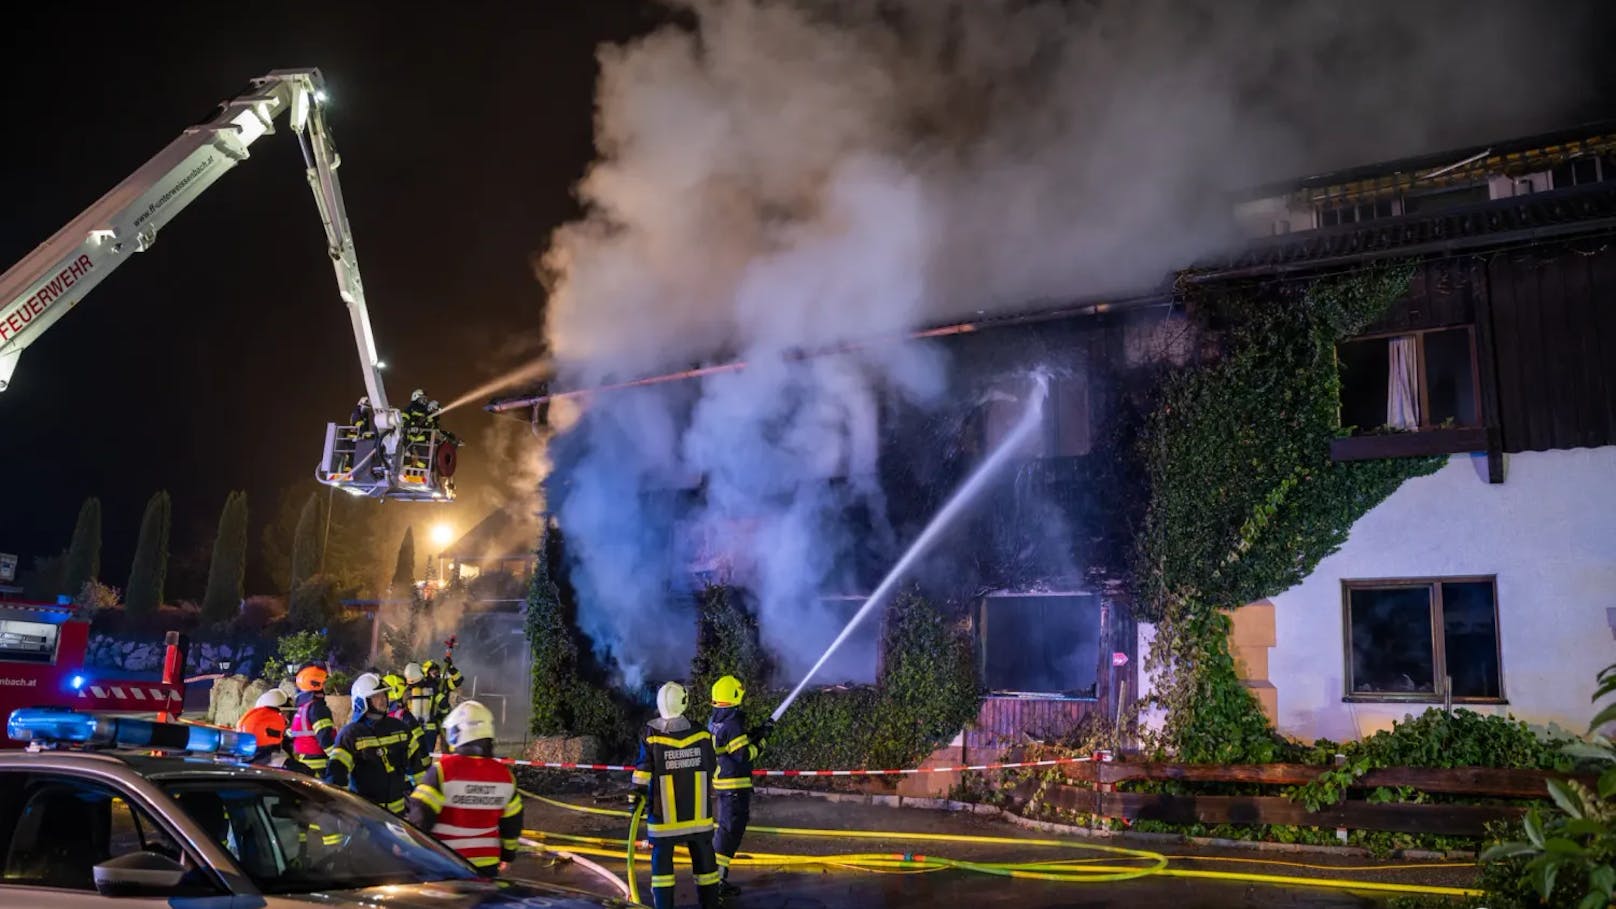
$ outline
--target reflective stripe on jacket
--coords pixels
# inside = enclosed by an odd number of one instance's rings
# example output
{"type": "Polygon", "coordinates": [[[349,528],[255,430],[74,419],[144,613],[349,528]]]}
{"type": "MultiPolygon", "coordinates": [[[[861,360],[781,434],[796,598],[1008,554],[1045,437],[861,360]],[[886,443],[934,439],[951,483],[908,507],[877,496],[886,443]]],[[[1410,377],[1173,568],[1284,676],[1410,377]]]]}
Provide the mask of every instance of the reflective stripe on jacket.
{"type": "Polygon", "coordinates": [[[709,781],[716,767],[716,761],[711,734],[704,730],[695,731],[683,717],[656,720],[644,727],[633,782],[648,787],[647,829],[650,837],[678,836],[711,831],[713,827],[709,794],[709,781]]]}

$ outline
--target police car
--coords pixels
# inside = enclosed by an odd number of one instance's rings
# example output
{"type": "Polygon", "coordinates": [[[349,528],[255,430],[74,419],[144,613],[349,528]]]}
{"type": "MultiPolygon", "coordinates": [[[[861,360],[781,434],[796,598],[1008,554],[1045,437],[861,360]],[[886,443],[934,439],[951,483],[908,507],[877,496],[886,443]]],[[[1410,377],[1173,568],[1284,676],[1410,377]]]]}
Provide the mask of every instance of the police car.
{"type": "Polygon", "coordinates": [[[459,909],[507,907],[624,907],[632,905],[548,884],[485,879],[457,854],[399,818],[348,793],[292,773],[231,762],[255,752],[253,737],[208,728],[93,715],[55,708],[13,710],[6,727],[10,738],[32,742],[30,751],[0,753],[0,907],[184,906],[199,909],[274,909],[305,905],[459,909]]]}

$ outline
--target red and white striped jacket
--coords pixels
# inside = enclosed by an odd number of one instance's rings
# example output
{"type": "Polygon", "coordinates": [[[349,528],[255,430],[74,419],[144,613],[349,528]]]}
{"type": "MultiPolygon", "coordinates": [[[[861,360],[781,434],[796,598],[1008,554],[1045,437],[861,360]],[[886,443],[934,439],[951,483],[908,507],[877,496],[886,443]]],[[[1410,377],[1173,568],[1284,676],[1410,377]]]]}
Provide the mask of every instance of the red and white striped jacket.
{"type": "Polygon", "coordinates": [[[514,856],[520,831],[522,804],[513,775],[507,766],[489,757],[459,753],[444,756],[424,776],[411,795],[410,818],[479,868],[491,868],[514,856]]]}

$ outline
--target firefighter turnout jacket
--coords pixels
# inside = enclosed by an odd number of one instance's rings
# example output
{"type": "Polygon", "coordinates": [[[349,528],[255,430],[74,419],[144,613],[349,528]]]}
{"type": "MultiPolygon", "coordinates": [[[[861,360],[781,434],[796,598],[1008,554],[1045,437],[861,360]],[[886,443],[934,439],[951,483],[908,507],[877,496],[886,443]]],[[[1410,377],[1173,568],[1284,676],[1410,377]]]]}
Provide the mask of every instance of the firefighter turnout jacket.
{"type": "Polygon", "coordinates": [[[719,707],[714,709],[708,724],[716,754],[717,768],[713,781],[713,788],[719,792],[753,788],[752,772],[760,747],[742,727],[743,716],[741,710],[735,707],[719,707]]]}
{"type": "Polygon", "coordinates": [[[408,776],[417,776],[424,772],[431,764],[431,755],[425,742],[421,723],[403,703],[395,703],[391,708],[388,715],[402,724],[408,733],[408,743],[406,769],[408,776]]]}
{"type": "Polygon", "coordinates": [[[315,692],[300,692],[296,700],[296,709],[287,735],[292,742],[292,756],[300,766],[291,769],[302,769],[311,775],[322,775],[329,765],[328,752],[335,741],[337,732],[332,715],[323,694],[315,692]]]}
{"type": "Polygon", "coordinates": [[[330,761],[323,779],[330,785],[349,789],[369,801],[397,814],[404,813],[407,793],[407,768],[409,733],[402,722],[378,711],[367,710],[342,727],[329,754],[330,761]]]}
{"type": "Polygon", "coordinates": [[[492,758],[492,742],[484,739],[465,744],[430,767],[409,798],[408,820],[440,840],[479,868],[489,869],[515,858],[522,826],[523,803],[510,768],[492,758]]]}
{"type": "Polygon", "coordinates": [[[672,837],[711,832],[714,825],[710,807],[709,782],[717,765],[711,734],[705,730],[694,730],[687,719],[681,716],[653,720],[643,728],[633,784],[647,787],[647,824],[649,837],[672,837]]]}

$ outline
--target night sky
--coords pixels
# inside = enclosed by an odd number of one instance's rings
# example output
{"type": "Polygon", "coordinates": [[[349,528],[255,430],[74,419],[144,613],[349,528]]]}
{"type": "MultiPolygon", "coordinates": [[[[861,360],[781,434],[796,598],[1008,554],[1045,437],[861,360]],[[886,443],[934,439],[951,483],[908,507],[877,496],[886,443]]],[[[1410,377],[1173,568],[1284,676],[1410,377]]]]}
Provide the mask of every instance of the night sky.
{"type": "MultiPolygon", "coordinates": [[[[389,365],[389,396],[401,404],[417,384],[445,403],[482,378],[511,337],[540,330],[542,293],[528,264],[555,226],[577,214],[570,188],[590,160],[595,47],[649,29],[659,12],[633,0],[580,0],[521,4],[461,3],[435,11],[409,4],[155,5],[65,16],[57,9],[8,16],[8,52],[0,61],[9,124],[0,169],[0,269],[7,268],[252,78],[275,68],[320,66],[333,96],[328,116],[343,160],[342,178],[379,346],[389,365]]],[[[0,396],[0,550],[30,556],[64,548],[83,497],[101,496],[104,518],[103,578],[121,587],[146,498],[161,487],[174,494],[174,550],[209,542],[227,490],[246,488],[253,513],[252,555],[281,488],[312,475],[328,419],[345,416],[363,390],[352,335],[324,249],[324,238],[291,133],[285,129],[254,144],[251,156],[171,222],[152,249],[132,258],[24,353],[10,390],[0,396]]],[[[473,441],[494,417],[466,407],[445,422],[473,441]]],[[[479,488],[487,463],[468,451],[459,479],[462,490],[479,488]]]]}

